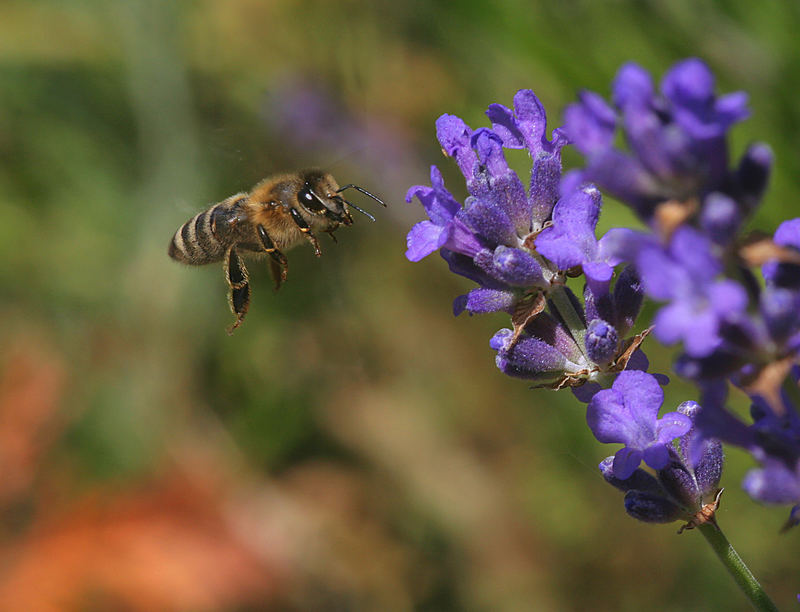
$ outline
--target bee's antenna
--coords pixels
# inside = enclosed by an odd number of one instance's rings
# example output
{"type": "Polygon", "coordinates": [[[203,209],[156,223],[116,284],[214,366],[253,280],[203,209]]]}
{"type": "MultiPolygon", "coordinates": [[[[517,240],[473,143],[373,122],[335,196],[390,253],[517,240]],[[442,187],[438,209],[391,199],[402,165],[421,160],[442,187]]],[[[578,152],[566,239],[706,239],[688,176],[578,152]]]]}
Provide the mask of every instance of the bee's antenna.
{"type": "MultiPolygon", "coordinates": [[[[336,193],[340,193],[345,190],[351,188],[355,189],[365,195],[376,201],[380,204],[385,207],[387,206],[382,200],[373,194],[361,187],[357,185],[353,184],[347,184],[339,189],[336,193]]],[[[358,210],[361,210],[351,204],[349,204],[358,210]]]]}
{"type": "Polygon", "coordinates": [[[351,207],[364,215],[369,218],[372,222],[376,221],[375,217],[366,211],[354,204],[348,201],[342,197],[338,195],[333,197],[338,201],[342,202],[350,207],[351,207]]]}

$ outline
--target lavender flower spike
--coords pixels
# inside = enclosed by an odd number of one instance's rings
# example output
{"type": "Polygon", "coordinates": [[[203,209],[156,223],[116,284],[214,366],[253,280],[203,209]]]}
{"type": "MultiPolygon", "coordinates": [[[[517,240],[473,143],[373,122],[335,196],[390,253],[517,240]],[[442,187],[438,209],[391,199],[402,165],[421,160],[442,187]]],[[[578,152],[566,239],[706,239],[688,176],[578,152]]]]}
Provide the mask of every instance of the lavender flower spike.
{"type": "Polygon", "coordinates": [[[643,459],[653,469],[663,469],[669,462],[669,442],[691,430],[692,422],[688,416],[677,412],[671,412],[658,419],[658,411],[663,401],[663,392],[656,379],[652,375],[639,371],[622,371],[610,388],[599,392],[592,398],[587,409],[587,422],[594,435],[600,442],[609,443],[620,442],[626,445],[615,454],[613,472],[617,478],[624,480],[631,476],[643,459]]]}

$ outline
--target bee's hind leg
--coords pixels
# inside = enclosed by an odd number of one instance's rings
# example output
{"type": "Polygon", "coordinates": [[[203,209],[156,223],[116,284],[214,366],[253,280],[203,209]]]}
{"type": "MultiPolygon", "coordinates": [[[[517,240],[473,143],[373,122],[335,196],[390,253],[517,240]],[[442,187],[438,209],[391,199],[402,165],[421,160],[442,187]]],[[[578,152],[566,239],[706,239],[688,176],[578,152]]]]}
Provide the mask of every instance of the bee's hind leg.
{"type": "Polygon", "coordinates": [[[257,231],[258,235],[264,249],[271,257],[270,264],[270,268],[275,284],[275,290],[279,289],[282,283],[287,279],[288,271],[288,261],[286,257],[275,245],[263,225],[257,225],[257,231]]]}
{"type": "Polygon", "coordinates": [[[231,310],[236,317],[236,321],[226,330],[230,336],[235,329],[239,327],[243,321],[248,309],[250,301],[250,290],[247,270],[242,260],[237,253],[233,246],[228,249],[225,258],[225,266],[226,280],[229,286],[229,302],[231,310]]]}

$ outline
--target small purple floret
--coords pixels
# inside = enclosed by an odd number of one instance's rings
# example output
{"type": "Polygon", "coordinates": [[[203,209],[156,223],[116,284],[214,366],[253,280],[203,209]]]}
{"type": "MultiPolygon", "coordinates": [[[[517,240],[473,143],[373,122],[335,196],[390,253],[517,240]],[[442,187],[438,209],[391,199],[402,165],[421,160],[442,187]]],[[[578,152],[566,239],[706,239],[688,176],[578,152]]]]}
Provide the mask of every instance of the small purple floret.
{"type": "Polygon", "coordinates": [[[655,469],[660,469],[666,466],[669,460],[667,445],[673,440],[689,431],[692,421],[683,414],[671,411],[658,420],[658,411],[663,401],[663,391],[653,376],[643,372],[626,370],[617,377],[611,388],[599,392],[592,399],[587,409],[587,421],[596,438],[603,443],[622,443],[626,445],[615,455],[613,470],[616,476],[624,480],[630,476],[642,460],[655,469]]]}

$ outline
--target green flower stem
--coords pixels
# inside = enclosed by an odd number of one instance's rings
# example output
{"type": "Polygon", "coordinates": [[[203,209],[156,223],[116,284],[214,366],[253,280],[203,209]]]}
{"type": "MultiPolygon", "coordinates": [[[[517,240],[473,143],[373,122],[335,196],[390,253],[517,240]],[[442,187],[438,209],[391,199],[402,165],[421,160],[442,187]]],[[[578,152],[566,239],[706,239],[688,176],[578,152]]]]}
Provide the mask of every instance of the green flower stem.
{"type": "Polygon", "coordinates": [[[710,522],[697,526],[723,564],[727,568],[739,587],[750,601],[755,610],[777,612],[778,609],[765,592],[757,580],[730,544],[723,533],[716,524],[710,522]]]}
{"type": "Polygon", "coordinates": [[[581,351],[585,356],[585,347],[586,325],[582,317],[576,310],[566,291],[565,285],[557,285],[549,292],[548,296],[557,312],[562,318],[581,351]]]}

